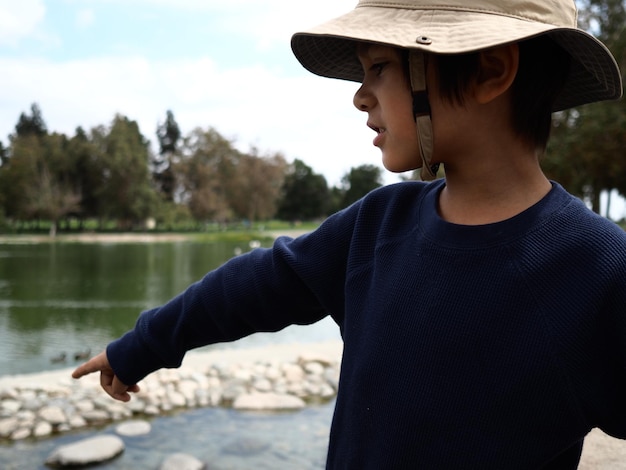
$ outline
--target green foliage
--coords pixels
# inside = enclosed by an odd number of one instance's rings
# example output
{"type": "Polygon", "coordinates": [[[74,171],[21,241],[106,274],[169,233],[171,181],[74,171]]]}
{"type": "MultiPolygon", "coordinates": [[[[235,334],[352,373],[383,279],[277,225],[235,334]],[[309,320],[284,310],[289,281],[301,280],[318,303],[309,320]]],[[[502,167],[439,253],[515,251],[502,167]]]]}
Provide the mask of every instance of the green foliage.
{"type": "Polygon", "coordinates": [[[161,194],[164,200],[173,203],[176,189],[176,175],[173,166],[178,156],[179,146],[182,136],[180,129],[172,111],[168,110],[166,114],[166,118],[165,122],[157,126],[157,136],[159,144],[159,150],[158,155],[152,158],[153,170],[153,176],[158,190],[161,194]]]}
{"type": "Polygon", "coordinates": [[[344,185],[344,189],[342,201],[342,207],[346,207],[355,202],[374,189],[382,186],[382,170],[377,166],[369,164],[365,164],[351,169],[349,173],[343,177],[342,181],[344,185]]]}
{"type": "Polygon", "coordinates": [[[330,195],[326,180],[323,175],[314,173],[311,167],[308,166],[302,161],[297,158],[289,168],[282,187],[281,196],[278,206],[277,216],[282,219],[291,221],[312,220],[319,218],[327,214],[330,207],[330,195]]]}
{"type": "MultiPolygon", "coordinates": [[[[626,101],[622,99],[618,101],[597,103],[560,113],[554,116],[552,136],[542,165],[547,175],[559,181],[571,192],[589,201],[596,212],[601,208],[599,202],[601,192],[616,189],[622,196],[626,195],[626,162],[622,157],[626,142],[626,101]]],[[[583,28],[589,29],[606,44],[616,58],[622,71],[626,71],[626,9],[623,0],[585,0],[580,2],[581,6],[580,21],[583,28]]]]}
{"type": "Polygon", "coordinates": [[[140,134],[138,123],[118,114],[114,119],[108,134],[104,138],[103,145],[98,156],[101,162],[100,169],[103,180],[100,186],[98,197],[100,204],[101,215],[107,218],[113,218],[119,221],[122,228],[130,229],[143,221],[151,215],[157,200],[156,194],[152,185],[148,166],[150,158],[148,141],[140,134]]]}
{"type": "Polygon", "coordinates": [[[31,106],[31,114],[28,115],[22,112],[15,127],[16,135],[18,137],[22,137],[30,135],[41,137],[47,134],[47,127],[42,116],[41,110],[38,104],[34,103],[31,106]]]}
{"type": "Polygon", "coordinates": [[[256,147],[244,153],[214,128],[197,128],[183,137],[171,111],[167,112],[165,122],[157,127],[159,151],[156,157],[136,122],[122,115],[116,115],[109,126],[100,125],[88,130],[78,127],[73,136],[48,132],[39,107],[33,104],[30,114],[22,113],[8,147],[0,146],[0,232],[15,232],[70,231],[114,231],[145,230],[214,233],[232,229],[263,230],[258,221],[272,220],[277,214],[287,220],[279,230],[292,227],[295,221],[319,219],[380,186],[381,170],[371,165],[358,167],[345,176],[343,188],[328,188],[325,178],[299,160],[290,165],[281,153],[262,154],[256,147]],[[147,226],[148,221],[156,221],[156,227],[147,226]]]}

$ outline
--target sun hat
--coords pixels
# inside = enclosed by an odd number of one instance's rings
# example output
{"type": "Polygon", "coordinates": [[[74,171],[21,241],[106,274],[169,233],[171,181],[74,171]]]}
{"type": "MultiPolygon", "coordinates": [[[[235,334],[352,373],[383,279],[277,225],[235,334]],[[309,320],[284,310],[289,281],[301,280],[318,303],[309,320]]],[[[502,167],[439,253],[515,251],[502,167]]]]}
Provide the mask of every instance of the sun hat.
{"type": "Polygon", "coordinates": [[[597,101],[616,99],[622,95],[621,75],[616,62],[609,50],[597,39],[577,27],[577,12],[574,0],[360,0],[354,10],[311,29],[294,34],[291,41],[292,50],[302,65],[311,72],[322,76],[361,82],[363,73],[355,52],[355,41],[364,41],[440,54],[455,54],[466,53],[544,35],[550,37],[572,57],[572,66],[563,89],[554,102],[553,112],[597,101]]]}

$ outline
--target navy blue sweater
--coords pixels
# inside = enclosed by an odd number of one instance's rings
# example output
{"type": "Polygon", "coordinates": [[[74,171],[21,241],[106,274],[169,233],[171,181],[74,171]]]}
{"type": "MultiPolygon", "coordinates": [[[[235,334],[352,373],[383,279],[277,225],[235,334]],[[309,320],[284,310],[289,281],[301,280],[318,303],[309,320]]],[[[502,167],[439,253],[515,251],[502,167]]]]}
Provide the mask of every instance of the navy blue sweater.
{"type": "Polygon", "coordinates": [[[123,382],[131,385],[158,368],[179,366],[186,351],[207,344],[232,340],[257,331],[276,331],[290,324],[310,324],[330,314],[339,325],[344,342],[340,382],[329,445],[328,468],[373,469],[492,469],[576,468],[583,437],[595,426],[616,437],[626,438],[626,233],[613,223],[594,214],[557,184],[537,205],[504,222],[478,226],[462,226],[445,222],[437,215],[437,197],[445,181],[430,183],[403,183],[378,189],[347,209],[329,218],[316,232],[294,239],[279,237],[271,249],[258,249],[229,261],[165,305],[141,314],[135,329],[107,347],[112,368],[123,382]]]}

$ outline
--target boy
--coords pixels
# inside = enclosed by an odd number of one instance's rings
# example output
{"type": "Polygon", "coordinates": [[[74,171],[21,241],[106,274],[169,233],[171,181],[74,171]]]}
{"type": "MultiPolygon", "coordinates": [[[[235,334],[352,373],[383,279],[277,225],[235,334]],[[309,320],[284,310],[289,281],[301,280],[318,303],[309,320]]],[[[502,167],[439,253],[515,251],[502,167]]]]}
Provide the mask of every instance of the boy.
{"type": "Polygon", "coordinates": [[[362,82],[353,103],[366,114],[387,169],[399,172],[421,167],[423,179],[434,179],[439,165],[445,166],[445,178],[430,183],[412,182],[383,187],[327,220],[317,231],[296,239],[278,238],[272,249],[260,249],[230,261],[163,306],[141,314],[135,329],[109,345],[106,351],[75,370],[74,378],[100,370],[102,387],[115,398],[126,402],[142,377],[161,367],[178,367],[186,350],[210,343],[232,340],[257,331],[276,331],[290,324],[310,324],[330,314],[339,325],[344,343],[341,375],[328,452],[327,468],[465,468],[496,469],[577,468],[584,437],[594,427],[626,439],[626,234],[614,224],[598,216],[542,174],[538,159],[548,139],[551,111],[621,96],[621,75],[608,49],[577,27],[573,0],[376,0],[361,0],[354,11],[291,39],[294,53],[305,67],[320,75],[362,82]]]}

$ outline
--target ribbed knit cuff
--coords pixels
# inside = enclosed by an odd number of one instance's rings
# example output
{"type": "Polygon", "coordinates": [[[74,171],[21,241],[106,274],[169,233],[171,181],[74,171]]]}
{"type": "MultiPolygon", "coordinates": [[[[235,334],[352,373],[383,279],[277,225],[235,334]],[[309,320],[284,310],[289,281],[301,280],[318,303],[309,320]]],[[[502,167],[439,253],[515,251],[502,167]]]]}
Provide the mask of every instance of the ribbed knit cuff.
{"type": "Polygon", "coordinates": [[[118,339],[110,343],[106,349],[107,357],[110,364],[117,377],[125,384],[129,386],[135,384],[152,372],[164,366],[161,359],[149,349],[145,343],[140,339],[135,330],[131,330],[118,339]]]}

